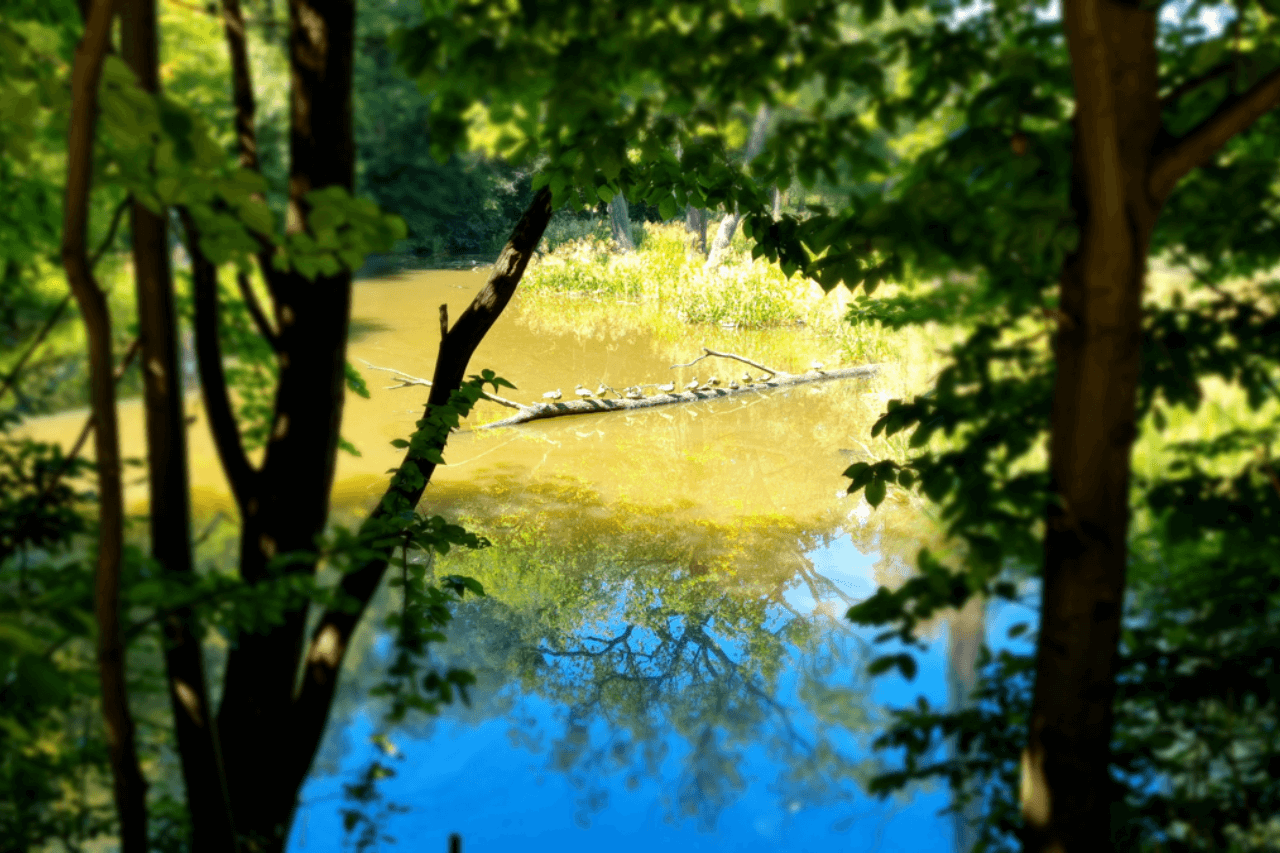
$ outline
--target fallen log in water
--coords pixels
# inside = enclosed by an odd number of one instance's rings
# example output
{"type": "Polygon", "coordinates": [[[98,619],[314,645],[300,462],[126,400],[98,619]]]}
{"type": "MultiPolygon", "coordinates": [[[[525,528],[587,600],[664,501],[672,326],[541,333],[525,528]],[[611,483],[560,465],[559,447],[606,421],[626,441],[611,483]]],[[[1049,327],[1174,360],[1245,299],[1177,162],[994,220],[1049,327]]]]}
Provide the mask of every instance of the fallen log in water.
{"type": "MultiPolygon", "coordinates": [[[[515,426],[533,421],[560,417],[622,411],[630,412],[670,405],[726,398],[773,389],[815,383],[873,376],[882,365],[873,364],[827,370],[815,362],[813,369],[799,375],[775,370],[739,355],[714,351],[703,347],[704,354],[687,364],[679,364],[672,367],[688,367],[708,357],[718,357],[737,361],[766,372],[768,376],[739,383],[735,381],[726,386],[708,384],[682,391],[671,390],[651,396],[605,398],[593,395],[577,400],[524,404],[489,393],[484,393],[484,398],[503,406],[517,410],[516,415],[475,428],[486,429],[515,426]]],[[[365,362],[367,367],[394,373],[401,384],[387,387],[392,389],[415,386],[431,386],[430,381],[411,376],[393,368],[381,367],[365,362]]]]}
{"type": "Polygon", "coordinates": [[[517,413],[502,420],[482,425],[476,429],[490,429],[513,426],[537,420],[566,416],[621,411],[635,411],[676,404],[727,398],[749,393],[759,393],[768,389],[853,378],[869,377],[878,372],[879,364],[828,370],[813,370],[802,374],[776,373],[768,379],[741,385],[737,388],[719,387],[703,387],[696,390],[666,393],[635,399],[611,399],[593,398],[563,402],[539,403],[526,406],[522,405],[517,413]]]}

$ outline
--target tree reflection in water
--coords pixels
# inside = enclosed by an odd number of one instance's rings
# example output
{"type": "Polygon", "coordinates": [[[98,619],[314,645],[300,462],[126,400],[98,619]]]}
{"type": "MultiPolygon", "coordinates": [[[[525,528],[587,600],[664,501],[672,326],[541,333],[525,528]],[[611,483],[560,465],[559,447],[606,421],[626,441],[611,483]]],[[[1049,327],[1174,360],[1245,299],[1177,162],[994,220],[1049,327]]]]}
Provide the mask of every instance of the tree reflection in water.
{"type": "MultiPolygon", "coordinates": [[[[880,514],[880,524],[859,524],[840,502],[804,519],[782,515],[696,518],[690,508],[647,507],[606,500],[581,485],[513,479],[484,485],[484,497],[436,492],[435,505],[495,542],[495,548],[441,557],[435,572],[476,577],[488,596],[458,605],[445,642],[431,646],[433,668],[466,667],[477,676],[470,707],[449,706],[439,718],[409,717],[388,734],[408,753],[441,736],[429,749],[448,751],[450,725],[505,720],[512,749],[536,755],[544,773],[560,774],[577,791],[574,818],[584,828],[606,809],[630,816],[657,808],[669,822],[694,821],[702,831],[714,831],[723,811],[741,801],[765,823],[818,806],[838,806],[830,831],[843,832],[859,818],[853,802],[878,765],[869,745],[883,721],[869,701],[870,686],[863,674],[872,651],[842,617],[851,599],[817,570],[809,556],[848,534],[862,552],[879,552],[870,583],[897,584],[898,539],[922,543],[917,512],[880,514]],[[907,527],[908,537],[893,536],[886,523],[892,519],[907,527]]],[[[339,731],[358,712],[381,717],[365,695],[385,666],[386,638],[367,635],[353,647],[332,726],[339,731]]],[[[316,772],[336,764],[335,746],[323,752],[316,772]]],[[[398,608],[393,594],[384,592],[375,609],[398,608]]],[[[484,747],[489,755],[506,747],[499,739],[484,747]]],[[[501,758],[503,768],[524,766],[517,758],[501,758]]],[[[428,813],[442,805],[423,801],[417,808],[428,813]]],[[[509,789],[513,803],[523,792],[509,789]]]]}
{"type": "MultiPolygon", "coordinates": [[[[720,812],[745,791],[749,780],[745,767],[750,750],[765,749],[771,761],[786,769],[769,786],[786,810],[850,800],[868,765],[857,759],[853,734],[868,730],[863,688],[853,685],[852,635],[839,620],[788,613],[764,600],[743,603],[725,595],[689,594],[693,579],[673,573],[675,606],[653,591],[641,589],[620,565],[605,567],[617,580],[596,586],[595,594],[615,602],[612,618],[585,622],[576,630],[565,630],[538,608],[518,610],[493,597],[461,607],[449,632],[449,642],[435,650],[435,662],[439,667],[468,666],[478,675],[477,695],[496,685],[513,700],[532,694],[562,708],[563,730],[550,736],[547,767],[566,776],[582,792],[575,817],[581,826],[608,804],[607,778],[621,775],[633,791],[646,776],[661,783],[669,817],[696,819],[700,830],[713,831],[720,812]],[[778,697],[785,672],[794,673],[798,706],[778,697]],[[682,753],[675,778],[666,778],[664,764],[672,753],[682,753]]],[[[512,742],[535,751],[543,741],[542,720],[519,714],[512,721],[512,742]]]]}

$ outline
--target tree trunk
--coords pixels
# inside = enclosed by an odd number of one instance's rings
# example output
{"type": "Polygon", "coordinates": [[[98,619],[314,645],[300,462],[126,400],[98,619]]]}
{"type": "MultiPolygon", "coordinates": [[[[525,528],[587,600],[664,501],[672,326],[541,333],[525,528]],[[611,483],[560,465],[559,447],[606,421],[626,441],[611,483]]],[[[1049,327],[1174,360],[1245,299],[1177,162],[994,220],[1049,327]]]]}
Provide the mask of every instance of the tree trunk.
{"type": "Polygon", "coordinates": [[[1050,462],[1053,499],[1047,518],[1040,634],[1028,745],[1023,755],[1021,792],[1025,851],[1111,851],[1109,758],[1118,643],[1123,608],[1129,507],[1129,481],[1139,363],[1140,307],[1148,242],[1157,212],[1145,190],[1152,147],[1160,126],[1154,39],[1156,12],[1121,7],[1108,0],[1073,0],[1064,18],[1072,54],[1078,98],[1073,147],[1072,199],[1080,235],[1076,250],[1067,260],[1061,275],[1050,462]]]}
{"type": "Polygon", "coordinates": [[[693,235],[693,247],[704,258],[707,254],[707,213],[703,208],[689,207],[686,211],[686,230],[693,235]]]}
{"type": "MultiPolygon", "coordinates": [[[[713,269],[722,263],[742,218],[735,204],[734,211],[722,219],[711,247],[705,267],[713,269]]],[[[759,154],[763,146],[770,111],[767,105],[762,104],[759,109],[743,157],[744,166],[759,154]]]]}
{"type": "Polygon", "coordinates": [[[1145,261],[1159,209],[1185,173],[1210,161],[1223,144],[1280,102],[1280,72],[1272,72],[1243,93],[1227,98],[1212,115],[1180,138],[1162,128],[1156,42],[1157,11],[1106,0],[1066,0],[1063,14],[1076,91],[1072,175],[1072,200],[1080,240],[1061,271],[1050,453],[1052,501],[1046,516],[1040,636],[1028,742],[1022,760],[1023,849],[1029,853],[1103,853],[1113,849],[1109,826],[1113,792],[1109,776],[1112,711],[1126,570],[1131,446],[1134,440],[1145,261]]]}
{"type": "Polygon", "coordinates": [[[635,251],[636,247],[631,235],[631,226],[628,207],[625,197],[620,193],[612,198],[608,204],[608,210],[612,235],[620,250],[625,253],[635,251]]]}
{"type": "MultiPolygon", "coordinates": [[[[132,230],[144,396],[150,500],[150,531],[152,555],[164,572],[189,577],[193,573],[188,469],[182,376],[179,370],[178,349],[166,214],[155,214],[136,201],[132,206],[132,230]]],[[[162,614],[167,679],[178,749],[193,828],[193,851],[197,853],[235,850],[235,839],[223,770],[208,700],[199,625],[189,607],[162,614]]],[[[159,93],[155,0],[130,0],[122,18],[122,54],[145,91],[159,93]]]]}
{"type": "MultiPolygon", "coordinates": [[[[351,273],[347,270],[310,281],[291,271],[269,276],[276,308],[280,370],[271,433],[261,467],[247,489],[241,536],[240,573],[249,584],[261,583],[283,572],[314,573],[313,558],[280,570],[268,564],[278,554],[315,551],[315,539],[326,526],[343,403],[345,351],[350,309],[351,273]]],[[[293,716],[294,691],[306,626],[307,599],[299,597],[286,607],[282,621],[260,633],[242,633],[229,654],[218,723],[236,827],[248,851],[282,851],[293,816],[300,782],[309,767],[312,754],[298,749],[293,716]]],[[[291,122],[289,199],[286,229],[293,234],[306,229],[309,206],[303,196],[311,190],[335,185],[351,191],[354,180],[354,142],[352,132],[352,76],[355,10],[353,0],[292,0],[290,7],[291,122]]]]}
{"type": "Polygon", "coordinates": [[[119,438],[113,367],[111,321],[107,299],[93,276],[86,248],[94,137],[98,107],[98,90],[104,57],[108,51],[113,10],[110,0],[82,3],[85,30],[76,48],[71,77],[71,112],[68,124],[68,149],[61,256],[71,289],[79,305],[87,333],[91,405],[93,413],[99,513],[94,598],[98,671],[115,809],[120,823],[121,853],[144,853],[147,849],[147,783],[138,762],[134,724],[128,701],[125,646],[121,630],[120,587],[124,521],[119,438]]]}
{"type": "MultiPolygon", "coordinates": [[[[951,617],[948,641],[948,663],[947,678],[949,699],[952,711],[960,711],[972,705],[972,694],[978,683],[977,661],[985,638],[985,622],[986,600],[975,594],[951,617]]],[[[953,813],[955,853],[971,853],[977,838],[977,828],[983,816],[980,800],[973,800],[953,813]]],[[[970,795],[980,793],[971,786],[963,792],[970,795]]]]}

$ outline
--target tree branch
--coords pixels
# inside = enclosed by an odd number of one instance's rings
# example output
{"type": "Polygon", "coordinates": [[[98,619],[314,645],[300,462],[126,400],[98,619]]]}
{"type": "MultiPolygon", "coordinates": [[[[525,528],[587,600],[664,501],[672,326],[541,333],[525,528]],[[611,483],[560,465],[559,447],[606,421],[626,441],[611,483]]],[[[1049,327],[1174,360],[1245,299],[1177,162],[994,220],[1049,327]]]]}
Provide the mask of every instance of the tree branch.
{"type": "MultiPolygon", "coordinates": [[[[62,465],[45,486],[37,500],[36,507],[41,507],[58,485],[63,477],[70,469],[74,461],[78,456],[95,424],[92,412],[86,420],[76,441],[65,457],[62,465]]],[[[131,364],[140,347],[140,341],[135,338],[130,345],[113,375],[113,382],[118,382],[131,364]]]]}
{"type": "Polygon", "coordinates": [[[1280,104],[1280,69],[1276,69],[1258,81],[1247,91],[1237,96],[1228,97],[1215,112],[1193,129],[1167,147],[1156,156],[1148,183],[1148,190],[1155,199],[1163,200],[1172,192],[1179,180],[1193,169],[1206,164],[1233,137],[1246,130],[1261,116],[1280,104]]]}
{"type": "MultiPolygon", "coordinates": [[[[321,616],[306,653],[302,683],[295,697],[291,728],[297,755],[306,759],[292,764],[304,775],[318,746],[331,707],[343,658],[355,629],[388,566],[389,551],[384,551],[379,557],[365,562],[360,568],[345,575],[340,586],[343,594],[359,602],[359,608],[349,611],[330,609],[321,616]]],[[[460,387],[471,356],[510,300],[552,214],[550,190],[540,189],[516,226],[492,270],[488,281],[441,342],[426,412],[446,404],[454,391],[460,387]]],[[[362,533],[385,525],[396,495],[412,507],[417,506],[436,465],[410,450],[386,494],[362,528],[362,533]],[[400,476],[416,468],[417,478],[400,476]],[[414,487],[402,485],[414,479],[421,484],[414,487]]]]}
{"type": "Polygon", "coordinates": [[[237,285],[252,319],[260,334],[272,346],[273,350],[279,351],[278,334],[269,321],[246,274],[242,272],[237,272],[236,279],[237,285]]]}
{"type": "Polygon", "coordinates": [[[202,252],[199,233],[190,212],[184,208],[178,211],[186,233],[186,249],[191,260],[194,297],[196,350],[201,389],[210,428],[220,460],[243,519],[247,504],[256,491],[257,473],[249,462],[230,400],[223,367],[219,337],[217,279],[217,270],[202,252]]]}
{"type": "Polygon", "coordinates": [[[72,71],[72,101],[68,132],[68,148],[61,255],[71,288],[80,307],[87,334],[99,494],[98,547],[95,587],[95,614],[97,625],[97,658],[115,804],[120,823],[122,853],[147,853],[147,783],[138,764],[134,723],[129,706],[125,670],[125,654],[120,621],[120,576],[123,542],[123,502],[119,440],[111,346],[111,321],[106,299],[93,276],[86,248],[94,134],[98,109],[98,87],[109,42],[114,5],[110,0],[86,3],[85,31],[77,46],[72,71]]]}
{"type": "Polygon", "coordinates": [[[0,399],[6,394],[15,383],[32,355],[44,340],[57,322],[69,304],[72,296],[69,292],[54,309],[34,338],[29,346],[6,377],[0,387],[0,399]]]}
{"type": "Polygon", "coordinates": [[[1162,109],[1170,106],[1184,95],[1232,71],[1237,66],[1233,60],[1221,64],[1199,75],[1181,83],[1159,98],[1162,109]]]}
{"type": "Polygon", "coordinates": [[[95,268],[100,260],[113,243],[123,214],[130,206],[132,198],[127,195],[117,206],[113,214],[108,231],[102,242],[90,259],[90,267],[95,268]]]}
{"type": "Polygon", "coordinates": [[[712,350],[703,346],[703,354],[689,363],[672,365],[672,369],[679,367],[689,367],[708,357],[719,357],[738,361],[763,371],[772,375],[777,375],[781,373],[780,371],[770,368],[748,358],[732,353],[726,353],[712,350]]]}
{"type": "MultiPolygon", "coordinates": [[[[386,386],[386,390],[393,390],[408,387],[418,386],[431,388],[434,384],[429,380],[415,377],[397,369],[374,365],[363,359],[359,359],[370,369],[393,373],[400,384],[390,386],[386,386]]],[[[519,403],[486,391],[481,397],[502,406],[519,410],[526,408],[519,403]]]]}
{"type": "MultiPolygon", "coordinates": [[[[255,125],[256,105],[246,43],[246,28],[239,0],[222,0],[222,15],[232,71],[233,103],[235,110],[235,128],[240,166],[261,174],[255,125]]],[[[271,264],[272,246],[264,235],[257,235],[261,246],[257,256],[259,270],[278,309],[278,283],[277,272],[271,264]]],[[[246,294],[246,301],[261,331],[271,326],[259,321],[260,307],[255,311],[257,301],[246,294]]],[[[264,337],[275,345],[275,334],[263,331],[264,337]]]]}

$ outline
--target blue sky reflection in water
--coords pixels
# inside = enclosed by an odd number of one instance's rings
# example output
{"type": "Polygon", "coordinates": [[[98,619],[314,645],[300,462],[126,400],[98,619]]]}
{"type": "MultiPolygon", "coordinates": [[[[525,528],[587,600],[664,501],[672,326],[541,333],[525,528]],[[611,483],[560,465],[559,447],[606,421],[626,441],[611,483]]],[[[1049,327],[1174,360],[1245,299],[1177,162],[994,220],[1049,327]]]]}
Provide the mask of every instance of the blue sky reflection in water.
{"type": "MultiPolygon", "coordinates": [[[[773,688],[724,720],[701,725],[669,707],[653,707],[640,743],[582,700],[583,692],[529,689],[529,682],[505,684],[486,697],[483,673],[472,710],[450,706],[435,720],[411,719],[387,732],[399,755],[388,757],[370,741],[381,714],[369,703],[344,719],[325,750],[341,750],[337,774],[315,775],[306,787],[289,849],[324,851],[355,848],[344,840],[341,812],[352,805],[341,793],[374,759],[394,768],[395,775],[378,783],[381,800],[365,810],[396,843],[381,849],[446,850],[449,831],[462,833],[464,851],[546,850],[567,851],[648,851],[656,842],[677,850],[907,851],[955,849],[951,817],[937,815],[949,802],[945,788],[916,790],[909,799],[878,801],[862,792],[857,781],[871,769],[869,744],[885,706],[905,706],[921,694],[937,705],[947,702],[946,633],[938,632],[912,683],[892,674],[869,681],[860,672],[869,657],[870,633],[831,616],[844,612],[844,595],[859,600],[875,589],[870,570],[878,555],[863,555],[846,535],[809,553],[816,575],[831,584],[791,589],[761,628],[774,632],[797,620],[815,627],[784,647],[773,688]],[[847,702],[872,709],[853,731],[839,724],[847,702]]],[[[731,665],[716,658],[716,647],[732,662],[748,658],[741,643],[719,642],[714,617],[703,627],[674,616],[669,631],[689,644],[704,643],[691,657],[703,663],[654,698],[657,706],[699,689],[692,677],[725,677],[731,665]]],[[[570,652],[600,650],[627,631],[618,607],[612,621],[584,629],[579,645],[543,643],[543,684],[584,678],[570,652]]],[[[450,634],[448,665],[467,662],[466,649],[493,642],[492,627],[463,613],[450,634]]],[[[991,638],[1001,647],[1009,625],[1032,617],[1026,605],[993,605],[989,617],[991,638]]],[[[634,628],[626,641],[640,655],[663,646],[651,632],[634,628]]],[[[748,677],[723,684],[727,694],[751,697],[767,680],[748,677]]],[[[385,661],[390,643],[385,635],[374,642],[374,658],[385,661]]],[[[471,657],[479,670],[487,664],[485,654],[471,657]]],[[[477,612],[497,604],[484,601],[471,605],[477,612]]]]}

